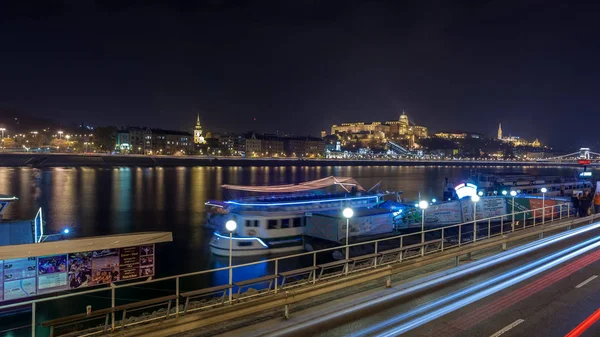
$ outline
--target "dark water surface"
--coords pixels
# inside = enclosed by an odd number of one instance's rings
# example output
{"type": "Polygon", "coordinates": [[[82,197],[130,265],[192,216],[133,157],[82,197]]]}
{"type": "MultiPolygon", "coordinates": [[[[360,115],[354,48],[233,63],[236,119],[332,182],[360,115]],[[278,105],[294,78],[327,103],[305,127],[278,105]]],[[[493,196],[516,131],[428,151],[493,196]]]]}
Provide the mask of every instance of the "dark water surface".
{"type": "MultiPolygon", "coordinates": [[[[367,189],[381,180],[381,188],[393,191],[402,190],[407,199],[417,199],[419,192],[426,199],[441,197],[442,186],[445,178],[452,180],[466,179],[474,168],[453,167],[280,167],[224,168],[219,167],[167,168],[150,168],[126,167],[109,169],[89,168],[58,168],[41,170],[30,168],[0,168],[0,194],[16,195],[20,199],[5,211],[5,218],[32,219],[39,206],[43,207],[47,224],[46,232],[58,233],[65,228],[70,228],[72,237],[82,237],[111,234],[120,234],[144,231],[173,231],[174,243],[160,245],[157,249],[157,276],[165,276],[215,267],[221,264],[219,259],[211,258],[208,246],[212,231],[203,227],[206,211],[204,204],[208,199],[220,199],[229,197],[219,186],[223,184],[242,184],[257,185],[295,183],[320,178],[331,175],[353,177],[367,189]]],[[[520,172],[532,174],[550,174],[573,175],[577,169],[571,168],[511,168],[498,167],[494,168],[477,168],[482,172],[520,172]]]]}
{"type": "MultiPolygon", "coordinates": [[[[295,183],[330,176],[352,176],[367,189],[381,181],[381,188],[392,191],[403,191],[407,200],[416,199],[420,193],[425,199],[440,198],[445,177],[455,181],[467,178],[473,169],[481,172],[524,173],[539,175],[552,174],[572,176],[582,169],[554,167],[549,168],[525,167],[521,168],[495,167],[478,168],[442,166],[400,167],[382,167],[210,167],[149,168],[125,167],[108,169],[98,168],[55,168],[51,169],[17,168],[0,168],[0,194],[16,195],[20,199],[5,211],[5,218],[32,219],[40,206],[45,210],[46,232],[57,233],[68,227],[73,237],[81,237],[149,231],[173,231],[174,242],[158,245],[156,251],[156,276],[160,277],[213,268],[227,266],[227,258],[212,257],[208,245],[213,231],[203,227],[206,211],[204,204],[207,200],[228,198],[219,186],[223,184],[240,184],[257,185],[295,183]]],[[[90,296],[84,300],[59,301],[38,307],[38,323],[50,317],[85,312],[85,305],[91,303],[97,308],[110,306],[109,298],[105,292],[95,297],[90,296]]],[[[182,290],[193,289],[210,284],[226,284],[227,271],[182,283],[182,290]]],[[[243,271],[247,275],[234,275],[234,279],[258,277],[272,267],[264,265],[243,271]]],[[[143,297],[131,290],[125,293],[120,289],[117,305],[143,297]]],[[[163,285],[156,284],[155,290],[141,288],[137,290],[166,291],[160,289],[163,285]]],[[[249,260],[234,259],[235,265],[249,260]]],[[[5,320],[0,318],[0,327],[4,327],[5,320]]],[[[18,322],[27,324],[27,317],[18,322]]],[[[24,335],[15,331],[12,336],[24,335]]],[[[163,286],[171,289],[173,284],[163,286]]]]}

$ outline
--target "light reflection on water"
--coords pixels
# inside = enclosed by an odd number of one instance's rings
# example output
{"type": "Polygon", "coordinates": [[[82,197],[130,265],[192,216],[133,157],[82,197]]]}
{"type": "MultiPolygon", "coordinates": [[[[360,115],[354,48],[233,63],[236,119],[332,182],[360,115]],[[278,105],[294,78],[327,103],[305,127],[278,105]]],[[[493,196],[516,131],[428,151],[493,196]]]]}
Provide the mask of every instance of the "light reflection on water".
{"type": "MultiPolygon", "coordinates": [[[[67,227],[71,228],[73,236],[88,236],[160,230],[173,232],[174,243],[160,245],[157,250],[157,276],[165,276],[227,265],[227,260],[211,256],[208,245],[212,232],[202,226],[206,213],[204,203],[209,199],[222,199],[227,194],[220,188],[221,184],[273,184],[294,183],[334,175],[353,176],[367,189],[381,181],[381,188],[393,191],[403,190],[405,198],[416,199],[419,193],[425,198],[440,197],[443,182],[446,177],[455,180],[466,178],[472,168],[450,167],[399,167],[395,166],[373,167],[198,167],[154,168],[124,167],[107,169],[103,168],[55,168],[42,170],[31,168],[0,168],[0,194],[10,194],[18,196],[20,200],[6,211],[6,218],[33,218],[38,207],[42,206],[46,213],[47,231],[58,232],[67,227]]],[[[532,174],[552,174],[573,175],[577,169],[571,168],[510,168],[494,167],[478,169],[483,172],[524,172],[532,174]]],[[[254,275],[273,267],[264,265],[242,272],[254,275]]],[[[248,260],[233,259],[239,264],[248,260]]]]}

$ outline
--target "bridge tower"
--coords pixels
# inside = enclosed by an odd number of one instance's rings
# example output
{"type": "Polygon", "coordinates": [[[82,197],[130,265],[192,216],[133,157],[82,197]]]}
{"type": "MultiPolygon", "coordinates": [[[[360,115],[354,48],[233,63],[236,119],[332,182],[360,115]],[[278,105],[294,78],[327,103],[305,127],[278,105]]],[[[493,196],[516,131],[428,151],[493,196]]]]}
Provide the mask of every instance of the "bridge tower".
{"type": "Polygon", "coordinates": [[[590,149],[588,148],[580,148],[579,153],[579,158],[581,159],[590,160],[590,149]]]}

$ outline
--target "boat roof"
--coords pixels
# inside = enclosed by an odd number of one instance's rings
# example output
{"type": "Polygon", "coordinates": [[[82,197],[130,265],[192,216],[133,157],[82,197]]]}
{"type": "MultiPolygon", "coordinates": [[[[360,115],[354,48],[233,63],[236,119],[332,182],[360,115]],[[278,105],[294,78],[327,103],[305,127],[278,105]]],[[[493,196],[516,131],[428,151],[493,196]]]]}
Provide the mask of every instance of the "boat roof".
{"type": "Polygon", "coordinates": [[[8,195],[2,194],[0,194],[0,201],[12,201],[17,200],[19,199],[15,196],[8,195]]]}
{"type": "Polygon", "coordinates": [[[2,246],[0,246],[0,260],[23,258],[41,256],[57,255],[64,254],[108,249],[121,248],[158,243],[167,242],[172,242],[173,238],[171,232],[143,232],[121,235],[110,235],[48,242],[2,246]]]}
{"type": "Polygon", "coordinates": [[[358,191],[366,191],[353,177],[340,177],[330,176],[328,177],[316,180],[308,181],[296,184],[291,184],[264,186],[226,185],[222,185],[222,187],[231,190],[252,192],[265,193],[294,193],[321,189],[332,186],[339,186],[348,191],[354,188],[358,191]]]}
{"type": "MultiPolygon", "coordinates": [[[[376,207],[374,208],[357,208],[353,209],[354,212],[352,217],[354,218],[368,216],[383,214],[393,213],[393,211],[385,208],[376,207]]],[[[313,212],[314,215],[317,215],[331,218],[346,219],[343,215],[341,208],[336,210],[313,212]]]]}

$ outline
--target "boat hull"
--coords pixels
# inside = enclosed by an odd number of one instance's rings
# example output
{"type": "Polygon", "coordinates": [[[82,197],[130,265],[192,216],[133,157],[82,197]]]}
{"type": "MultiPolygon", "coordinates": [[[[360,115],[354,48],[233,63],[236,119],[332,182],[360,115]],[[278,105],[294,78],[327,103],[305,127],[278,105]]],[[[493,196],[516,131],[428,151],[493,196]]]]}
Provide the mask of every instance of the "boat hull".
{"type": "MultiPolygon", "coordinates": [[[[266,256],[266,255],[287,253],[292,252],[303,251],[304,247],[300,245],[296,246],[274,248],[252,249],[232,249],[232,253],[231,256],[236,257],[266,256]]],[[[211,244],[210,249],[212,254],[219,256],[229,256],[229,248],[224,249],[220,247],[212,246],[211,244]]]]}

